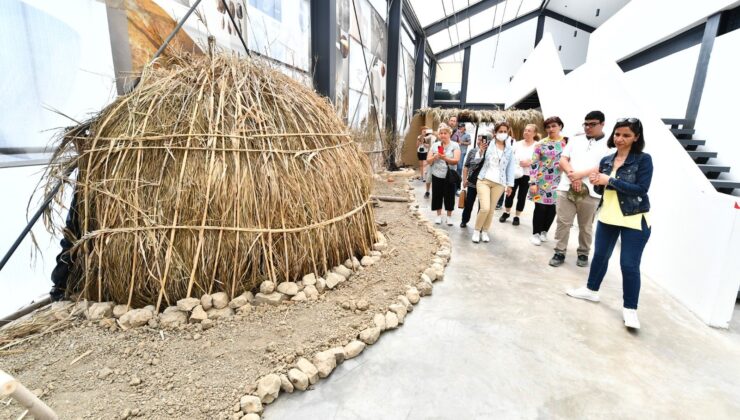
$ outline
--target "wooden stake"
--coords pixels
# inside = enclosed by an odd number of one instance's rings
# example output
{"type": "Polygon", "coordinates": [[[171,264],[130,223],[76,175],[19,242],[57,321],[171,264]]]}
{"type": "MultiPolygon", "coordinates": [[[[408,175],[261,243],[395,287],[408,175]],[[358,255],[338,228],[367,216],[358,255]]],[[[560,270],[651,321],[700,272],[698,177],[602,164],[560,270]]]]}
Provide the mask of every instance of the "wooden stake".
{"type": "Polygon", "coordinates": [[[14,399],[24,407],[36,420],[58,420],[59,418],[56,413],[35,395],[14,378],[0,369],[0,392],[4,397],[9,396],[14,399]]]}

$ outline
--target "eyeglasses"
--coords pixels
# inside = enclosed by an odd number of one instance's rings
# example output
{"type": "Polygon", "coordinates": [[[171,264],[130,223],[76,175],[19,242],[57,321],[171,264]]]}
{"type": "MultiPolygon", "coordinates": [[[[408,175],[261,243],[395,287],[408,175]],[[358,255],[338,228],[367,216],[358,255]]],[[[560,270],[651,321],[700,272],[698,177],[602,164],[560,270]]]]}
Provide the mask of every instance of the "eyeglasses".
{"type": "Polygon", "coordinates": [[[585,128],[592,128],[597,126],[601,124],[602,123],[596,122],[586,122],[581,125],[585,128]]]}

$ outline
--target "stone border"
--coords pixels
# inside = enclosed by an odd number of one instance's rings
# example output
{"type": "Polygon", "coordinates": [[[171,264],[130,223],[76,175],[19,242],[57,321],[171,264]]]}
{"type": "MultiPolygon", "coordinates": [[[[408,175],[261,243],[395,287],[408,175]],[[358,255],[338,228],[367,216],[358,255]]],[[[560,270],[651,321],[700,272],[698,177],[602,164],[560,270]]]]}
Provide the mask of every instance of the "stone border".
{"type": "MultiPolygon", "coordinates": [[[[397,296],[397,302],[390,304],[385,312],[375,313],[373,320],[373,325],[361,331],[355,339],[340,347],[329,348],[317,353],[309,360],[304,357],[299,358],[288,371],[268,374],[249,387],[247,394],[241,397],[230,419],[235,420],[259,420],[265,405],[274,402],[281,392],[291,393],[296,390],[305,391],[308,387],[329,376],[336,367],[344,361],[359,356],[367,346],[376,343],[383,332],[398,328],[422,297],[431,295],[434,282],[444,279],[444,270],[451,257],[451,243],[447,232],[435,228],[432,222],[423,217],[413,191],[413,186],[408,185],[409,204],[408,209],[412,216],[417,219],[418,225],[426,227],[427,232],[432,233],[437,240],[438,248],[429,265],[423,272],[418,280],[412,280],[407,286],[405,294],[397,296]]],[[[382,233],[378,232],[378,242],[374,246],[375,252],[387,250],[387,242],[382,233]]],[[[409,178],[408,183],[413,183],[409,178]]]]}

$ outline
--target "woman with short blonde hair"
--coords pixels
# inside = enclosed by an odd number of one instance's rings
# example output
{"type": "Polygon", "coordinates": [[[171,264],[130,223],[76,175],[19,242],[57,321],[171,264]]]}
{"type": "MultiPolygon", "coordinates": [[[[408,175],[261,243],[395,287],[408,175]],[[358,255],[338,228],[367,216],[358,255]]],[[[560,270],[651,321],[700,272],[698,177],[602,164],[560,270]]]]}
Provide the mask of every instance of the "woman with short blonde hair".
{"type": "Polygon", "coordinates": [[[443,224],[452,225],[450,218],[454,209],[456,184],[453,176],[448,176],[448,171],[456,172],[458,162],[460,158],[460,148],[458,143],[451,141],[452,130],[448,125],[441,123],[438,128],[437,133],[438,140],[432,144],[428,154],[427,162],[429,166],[432,177],[432,188],[431,209],[437,212],[437,218],[435,222],[438,224],[443,224]],[[443,204],[446,211],[446,216],[442,216],[442,208],[443,204]]]}

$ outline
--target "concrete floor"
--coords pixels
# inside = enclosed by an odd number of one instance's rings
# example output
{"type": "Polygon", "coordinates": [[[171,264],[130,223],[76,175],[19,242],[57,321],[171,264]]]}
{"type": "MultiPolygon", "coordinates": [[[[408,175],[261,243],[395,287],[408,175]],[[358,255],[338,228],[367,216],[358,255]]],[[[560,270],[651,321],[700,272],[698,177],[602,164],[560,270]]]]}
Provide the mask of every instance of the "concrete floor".
{"type": "MultiPolygon", "coordinates": [[[[740,418],[740,330],[712,330],[647,279],[643,279],[639,314],[643,328],[637,333],[629,333],[622,324],[621,276],[616,252],[602,290],[602,302],[598,304],[571,299],[564,294],[565,288],[584,284],[588,269],[576,267],[572,255],[557,269],[546,265],[552,253],[552,241],[538,248],[528,242],[531,225],[531,202],[517,228],[494,220],[491,243],[475,245],[469,239],[470,230],[458,228],[460,211],[454,212],[455,227],[446,227],[453,241],[453,256],[444,281],[435,283],[433,296],[422,299],[400,329],[386,334],[360,356],[339,366],[328,379],[320,381],[312,391],[282,396],[266,409],[265,419],[357,419],[620,418],[701,418],[705,419],[740,418]]],[[[422,198],[421,182],[415,182],[418,201],[428,209],[428,201],[422,198]]],[[[571,252],[577,247],[577,232],[571,235],[571,252]]]]}

